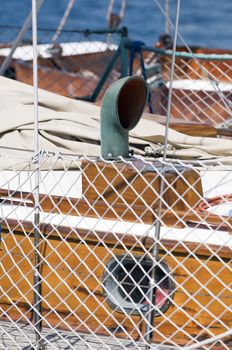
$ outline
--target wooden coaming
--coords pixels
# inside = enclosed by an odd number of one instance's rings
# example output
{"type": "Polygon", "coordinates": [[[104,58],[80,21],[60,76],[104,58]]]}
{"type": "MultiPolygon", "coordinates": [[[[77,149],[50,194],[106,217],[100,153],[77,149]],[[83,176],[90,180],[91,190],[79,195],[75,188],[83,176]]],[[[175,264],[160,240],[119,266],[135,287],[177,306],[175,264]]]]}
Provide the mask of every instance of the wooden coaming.
{"type": "Polygon", "coordinates": [[[162,168],[159,162],[146,162],[141,160],[137,160],[127,164],[120,161],[108,164],[100,161],[96,162],[84,161],[82,165],[84,170],[82,181],[82,191],[83,195],[87,200],[96,201],[103,201],[109,203],[109,205],[122,204],[126,206],[135,205],[143,206],[146,208],[152,207],[153,210],[159,208],[159,200],[161,184],[161,172],[163,172],[164,184],[164,190],[162,194],[163,198],[163,207],[166,209],[170,207],[174,210],[182,210],[191,211],[199,201],[202,196],[202,188],[200,176],[196,171],[178,166],[162,168]]]}
{"type": "MultiPolygon", "coordinates": [[[[170,128],[179,132],[192,136],[213,137],[213,138],[217,137],[218,133],[218,129],[215,128],[211,123],[207,122],[206,123],[192,122],[189,120],[175,118],[171,118],[170,121],[170,128]]],[[[166,125],[166,117],[167,116],[154,114],[144,113],[143,116],[145,119],[152,120],[163,125],[166,125]]],[[[228,136],[232,134],[231,130],[227,130],[228,136]]],[[[220,130],[220,132],[224,132],[224,128],[223,130],[220,130]]],[[[164,110],[163,113],[165,112],[164,110]]]]}
{"type": "MultiPolygon", "coordinates": [[[[217,227],[231,231],[232,219],[228,217],[219,216],[212,213],[197,212],[196,210],[203,197],[201,180],[200,175],[196,170],[190,168],[186,169],[178,166],[175,171],[175,166],[166,168],[164,175],[164,190],[162,196],[162,204],[160,209],[159,204],[160,187],[161,179],[160,175],[161,168],[160,163],[156,162],[134,161],[126,163],[121,161],[110,163],[95,160],[91,161],[82,161],[82,197],[78,198],[55,195],[49,196],[41,194],[39,203],[41,211],[91,217],[96,218],[120,220],[135,222],[139,221],[145,224],[153,224],[158,215],[162,222],[167,226],[184,227],[188,225],[200,227],[206,225],[217,227]]],[[[32,193],[12,190],[0,189],[0,197],[2,204],[19,205],[20,202],[23,206],[34,206],[34,197],[32,193]]]]}

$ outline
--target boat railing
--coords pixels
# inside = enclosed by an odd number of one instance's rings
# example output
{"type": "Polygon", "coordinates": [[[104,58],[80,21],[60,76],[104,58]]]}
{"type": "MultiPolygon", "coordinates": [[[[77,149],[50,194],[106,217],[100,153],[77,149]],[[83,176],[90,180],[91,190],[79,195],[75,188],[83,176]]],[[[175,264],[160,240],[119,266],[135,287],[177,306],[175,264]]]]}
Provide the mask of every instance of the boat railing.
{"type": "MultiPolygon", "coordinates": [[[[192,47],[178,46],[175,55],[174,75],[172,83],[172,96],[171,117],[185,121],[191,121],[199,123],[205,122],[210,124],[216,128],[231,128],[231,114],[232,106],[231,101],[232,55],[232,51],[228,50],[198,47],[192,47]]],[[[172,51],[171,49],[161,49],[157,47],[146,46],[144,43],[140,48],[140,52],[142,52],[145,69],[145,73],[151,92],[151,98],[150,102],[155,113],[162,115],[166,115],[167,111],[167,104],[170,82],[172,51]],[[156,73],[152,71],[159,66],[160,70],[156,73]]],[[[133,71],[135,73],[143,73],[141,68],[133,71]]],[[[127,43],[129,49],[131,50],[133,43],[127,43]]]]}
{"type": "Polygon", "coordinates": [[[35,221],[36,200],[34,195],[36,186],[34,159],[15,149],[13,156],[2,154],[6,170],[0,170],[1,228],[1,303],[0,331],[7,348],[29,346],[39,349],[52,347],[81,348],[95,348],[96,344],[113,349],[122,348],[143,349],[153,347],[180,349],[205,348],[227,350],[231,345],[231,193],[231,168],[218,162],[218,170],[200,161],[193,166],[177,160],[165,163],[160,159],[146,159],[138,156],[128,159],[106,160],[96,157],[66,155],[44,152],[37,156],[40,168],[39,197],[39,218],[35,221]],[[36,251],[38,255],[37,263],[34,258],[34,233],[40,234],[36,251]],[[34,272],[39,273],[38,285],[33,283],[34,272]],[[42,327],[32,321],[35,313],[42,327]],[[160,236],[156,235],[158,221],[160,225],[160,236]],[[160,193],[160,180],[164,181],[164,187],[160,193]],[[35,292],[37,296],[36,303],[32,300],[35,292]]]}

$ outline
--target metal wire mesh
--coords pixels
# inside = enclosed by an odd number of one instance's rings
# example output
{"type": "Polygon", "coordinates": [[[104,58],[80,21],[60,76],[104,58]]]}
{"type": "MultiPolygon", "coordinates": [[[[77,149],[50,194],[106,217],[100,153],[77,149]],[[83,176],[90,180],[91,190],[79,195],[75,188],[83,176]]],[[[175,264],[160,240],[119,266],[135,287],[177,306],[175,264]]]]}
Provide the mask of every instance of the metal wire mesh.
{"type": "Polygon", "coordinates": [[[35,168],[33,159],[28,158],[20,167],[13,166],[0,172],[1,210],[1,245],[0,348],[5,349],[149,349],[231,349],[231,200],[230,196],[232,176],[230,167],[219,164],[208,166],[201,162],[187,165],[177,160],[165,163],[161,160],[136,157],[128,160],[106,161],[100,158],[62,156],[42,152],[38,157],[41,171],[35,168]],[[39,171],[39,225],[35,225],[35,203],[36,171],[39,171]],[[34,240],[35,231],[39,232],[39,245],[35,249],[34,240]],[[34,284],[34,274],[39,271],[40,285],[34,284]],[[39,255],[39,266],[35,266],[35,254],[39,255]],[[156,236],[158,222],[160,226],[160,234],[156,236]],[[157,248],[158,254],[154,256],[154,248],[157,248]]]}
{"type": "MultiPolygon", "coordinates": [[[[224,50],[197,48],[191,50],[192,57],[177,57],[175,63],[175,69],[172,94],[171,117],[179,119],[201,123],[204,122],[216,126],[225,126],[231,118],[231,60],[223,60],[223,54],[229,53],[224,50]],[[197,56],[203,54],[208,55],[208,59],[202,59],[197,56]],[[215,56],[218,55],[218,59],[211,59],[210,56],[215,56]]],[[[148,67],[151,71],[152,61],[160,64],[160,70],[163,82],[158,75],[151,76],[149,82],[152,93],[152,101],[155,112],[162,115],[166,115],[168,95],[170,80],[171,58],[167,55],[156,55],[151,53],[148,56],[150,62],[148,67]]],[[[178,49],[184,54],[190,55],[186,48],[183,47],[178,49]]]]}
{"type": "MultiPolygon", "coordinates": [[[[69,30],[63,30],[56,43],[52,43],[52,38],[55,31],[50,29],[38,29],[38,69],[39,87],[49,91],[53,92],[73,98],[88,98],[94,91],[112,59],[118,46],[120,38],[120,31],[113,31],[108,33],[104,30],[99,33],[86,30],[81,31],[69,30]]],[[[33,71],[32,61],[33,57],[33,51],[31,43],[31,29],[26,34],[23,42],[16,50],[13,56],[13,59],[5,75],[9,77],[28,84],[32,85],[33,81],[32,73],[33,71]]],[[[0,65],[10,51],[11,43],[17,35],[19,28],[15,27],[3,27],[0,32],[0,40],[2,48],[0,48],[0,65]],[[9,41],[5,41],[9,38],[9,41]]],[[[105,90],[112,82],[120,77],[121,67],[120,60],[113,67],[106,79],[106,84],[101,87],[101,91],[97,97],[97,101],[100,101],[105,90]]]]}

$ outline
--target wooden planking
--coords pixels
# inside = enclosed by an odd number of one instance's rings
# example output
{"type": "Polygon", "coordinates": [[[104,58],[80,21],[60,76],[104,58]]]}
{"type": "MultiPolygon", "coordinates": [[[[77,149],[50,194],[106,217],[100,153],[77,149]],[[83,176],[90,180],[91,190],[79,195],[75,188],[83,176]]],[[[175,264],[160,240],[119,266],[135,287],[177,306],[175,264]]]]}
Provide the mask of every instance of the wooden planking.
{"type": "MultiPolygon", "coordinates": [[[[232,60],[208,60],[189,58],[182,58],[176,57],[175,66],[174,79],[184,79],[188,78],[193,79],[205,79],[210,78],[214,80],[229,83],[231,82],[232,73],[228,66],[231,66],[232,60]]],[[[213,54],[217,54],[221,55],[226,54],[232,54],[232,50],[227,50],[215,48],[209,48],[191,47],[191,51],[195,54],[201,54],[201,53],[210,55],[213,54]]],[[[169,81],[170,77],[171,57],[169,56],[162,56],[159,58],[162,65],[162,70],[165,81],[169,81]]],[[[176,51],[181,51],[186,52],[186,47],[178,47],[176,51]]]]}
{"type": "MultiPolygon", "coordinates": [[[[86,199],[66,198],[58,196],[50,196],[40,195],[40,207],[41,211],[53,213],[83,216],[94,218],[108,219],[141,223],[148,224],[153,224],[157,218],[158,211],[150,207],[146,208],[145,206],[133,205],[128,206],[121,204],[113,204],[109,206],[104,200],[92,201],[87,201],[86,199]]],[[[209,229],[209,226],[216,230],[219,226],[221,230],[225,230],[231,233],[232,222],[232,218],[230,217],[219,216],[211,213],[198,213],[193,210],[184,211],[180,210],[172,211],[164,209],[160,210],[160,220],[166,225],[172,227],[185,227],[189,226],[193,227],[209,229]]],[[[31,194],[0,189],[0,196],[4,197],[2,204],[14,204],[14,197],[16,200],[15,204],[19,205],[18,199],[20,198],[22,206],[33,206],[34,197],[31,194]],[[25,203],[24,198],[31,200],[31,204],[25,203]]],[[[15,219],[10,219],[11,222],[18,231],[19,222],[15,219]]],[[[25,229],[29,226],[31,227],[30,222],[24,221],[25,229]]],[[[66,232],[67,228],[63,227],[62,231],[66,232]]],[[[3,222],[8,222],[8,220],[3,219],[3,222]]],[[[49,227],[49,225],[45,224],[44,225],[49,227]]]]}
{"type": "MultiPolygon", "coordinates": [[[[206,91],[202,90],[196,91],[193,90],[173,89],[172,99],[171,114],[172,119],[180,118],[187,121],[202,123],[211,123],[211,128],[215,125],[222,122],[231,116],[227,108],[221,99],[220,94],[216,91],[206,91]]],[[[190,79],[194,80],[198,79],[207,80],[211,79],[216,82],[229,83],[231,82],[231,70],[230,68],[232,60],[205,60],[190,58],[178,58],[177,56],[175,64],[174,80],[185,79],[190,79]]],[[[163,77],[164,81],[169,81],[171,64],[171,57],[163,56],[160,59],[162,67],[163,77]]],[[[231,50],[213,49],[193,47],[192,52],[196,54],[200,53],[211,54],[230,54],[231,50]]],[[[163,109],[160,114],[166,115],[168,90],[165,86],[162,90],[161,104],[163,105],[163,109]]],[[[223,95],[227,100],[231,101],[232,97],[231,91],[223,91],[223,95]]],[[[180,47],[176,50],[186,52],[186,48],[180,47]]],[[[179,131],[186,133],[184,126],[179,131]]],[[[194,127],[190,129],[194,130],[194,127]]],[[[202,136],[207,136],[203,134],[202,136]]]]}
{"type": "MultiPolygon", "coordinates": [[[[226,83],[231,83],[232,73],[230,68],[232,63],[232,60],[208,60],[196,59],[192,59],[190,65],[189,74],[190,78],[195,79],[199,79],[199,76],[204,79],[209,78],[218,81],[226,83]]],[[[231,50],[220,49],[210,48],[197,48],[195,51],[196,54],[202,54],[200,53],[209,54],[232,54],[231,50]]]]}
{"type": "MultiPolygon", "coordinates": [[[[199,203],[201,199],[201,185],[200,178],[193,176],[185,180],[179,181],[175,179],[166,188],[163,198],[172,209],[166,207],[164,204],[159,211],[157,197],[154,196],[155,190],[151,187],[152,183],[147,184],[149,192],[144,192],[140,205],[127,202],[138,201],[135,197],[136,193],[130,184],[127,190],[134,196],[125,197],[126,201],[119,198],[119,202],[115,201],[108,204],[105,197],[111,192],[106,191],[103,196],[97,193],[92,184],[86,187],[88,195],[93,196],[93,199],[84,197],[80,198],[73,198],[53,195],[53,196],[40,195],[40,210],[46,212],[71,215],[105,219],[122,220],[147,224],[153,224],[159,215],[160,219],[165,225],[173,227],[180,227],[193,226],[206,228],[210,226],[215,229],[219,228],[231,232],[232,222],[232,217],[227,217],[219,216],[212,213],[198,213],[195,208],[199,203]],[[185,203],[174,191],[184,194],[185,203]],[[191,180],[194,191],[187,187],[191,180]],[[150,204],[152,199],[154,203],[150,204]]],[[[34,207],[34,198],[32,193],[4,189],[0,189],[0,197],[2,205],[18,205],[34,207]]],[[[120,185],[122,191],[124,186],[128,184],[123,180],[120,185]]],[[[168,175],[165,181],[171,181],[172,177],[168,175]]],[[[113,198],[117,199],[116,194],[113,190],[113,198]]],[[[84,187],[89,181],[85,180],[84,187]]],[[[108,185],[112,190],[112,184],[108,185]]],[[[18,226],[17,220],[14,225],[18,226]]],[[[100,191],[105,190],[100,187],[100,191]]],[[[101,180],[97,185],[101,184],[101,180]]],[[[25,225],[29,224],[25,222],[25,225]]]]}
{"type": "MultiPolygon", "coordinates": [[[[222,122],[228,118],[230,114],[227,108],[222,101],[220,96],[217,91],[206,91],[202,90],[196,91],[189,89],[190,90],[180,89],[174,89],[172,100],[171,116],[174,118],[180,118],[180,116],[187,120],[194,122],[194,121],[206,123],[209,122],[214,126],[222,122]]],[[[230,91],[224,91],[223,94],[228,101],[231,101],[232,95],[230,91]]],[[[165,94],[168,95],[168,89],[165,94]]]]}
{"type": "MultiPolygon", "coordinates": [[[[74,73],[60,70],[54,67],[52,68],[45,66],[38,66],[39,88],[62,95],[74,98],[85,96],[89,96],[95,88],[98,82],[98,78],[92,74],[91,77],[86,77],[85,73],[82,71],[74,73]]],[[[32,75],[33,66],[31,63],[20,61],[14,62],[14,68],[16,72],[16,77],[18,81],[28,84],[33,85],[33,73],[32,75]]],[[[88,73],[91,74],[91,72],[88,73]]]]}
{"type": "MultiPolygon", "coordinates": [[[[201,123],[193,122],[187,123],[189,122],[183,119],[181,122],[175,122],[172,120],[169,127],[177,131],[190,136],[203,137],[211,137],[216,138],[218,135],[217,129],[212,125],[208,123],[201,123]]],[[[232,133],[230,133],[230,137],[231,135],[232,133]]]]}
{"type": "MultiPolygon", "coordinates": [[[[81,54],[66,56],[55,55],[51,58],[38,57],[38,64],[39,87],[46,90],[69,97],[74,98],[88,97],[92,95],[102,75],[105,71],[107,66],[113,58],[115,51],[109,50],[102,52],[97,52],[93,54],[81,54]]],[[[33,69],[32,62],[28,61],[26,62],[18,60],[13,60],[12,67],[15,71],[15,78],[19,81],[32,85],[33,69]]],[[[120,77],[121,63],[117,61],[111,73],[112,79],[117,79],[120,77]]],[[[104,88],[100,93],[95,103],[100,104],[105,91],[111,81],[106,81],[104,88]]]]}
{"type": "MultiPolygon", "coordinates": [[[[40,197],[40,210],[46,212],[73,215],[78,215],[93,218],[99,218],[116,220],[120,219],[120,221],[124,220],[134,222],[141,222],[145,224],[153,224],[156,219],[156,211],[151,208],[146,209],[142,206],[132,206],[129,208],[123,205],[114,205],[110,208],[105,202],[99,200],[98,203],[97,202],[71,198],[67,199],[56,196],[47,197],[42,195],[40,197]]],[[[225,217],[216,215],[209,213],[189,213],[185,211],[177,211],[174,213],[167,210],[162,210],[160,218],[167,226],[178,227],[194,226],[199,228],[203,227],[207,229],[211,226],[215,229],[220,226],[220,230],[226,230],[231,232],[232,220],[230,217],[225,217]]],[[[16,229],[18,229],[19,223],[16,219],[11,219],[12,225],[14,224],[16,229]]],[[[24,225],[28,225],[31,227],[30,223],[24,220],[24,225]]],[[[11,197],[10,203],[13,204],[13,197],[11,197]]],[[[3,219],[3,222],[8,222],[8,220],[3,219]]],[[[21,205],[25,205],[22,200],[21,205]]],[[[62,229],[66,232],[67,228],[62,229]]],[[[7,203],[6,199],[3,203],[7,203]]],[[[44,225],[49,227],[49,225],[44,224],[44,225]]],[[[22,199],[22,192],[20,196],[22,199]]]]}
{"type": "MultiPolygon", "coordinates": [[[[123,247],[122,242],[101,244],[96,240],[91,241],[88,235],[86,240],[82,239],[67,242],[49,235],[49,241],[41,241],[41,253],[43,257],[41,271],[44,280],[43,285],[43,295],[45,299],[43,303],[43,315],[49,323],[65,328],[69,325],[74,326],[80,331],[87,331],[85,322],[91,330],[107,335],[113,332],[119,336],[125,336],[125,332],[119,326],[124,327],[136,337],[141,317],[136,316],[130,317],[122,313],[112,311],[105,299],[102,283],[102,277],[104,268],[107,263],[114,255],[129,254],[129,250],[136,255],[143,255],[147,249],[140,243],[123,247]],[[58,314],[51,312],[52,307],[58,314]]],[[[230,327],[232,314],[228,311],[231,304],[231,296],[228,289],[224,290],[224,286],[218,282],[217,276],[227,286],[230,282],[229,268],[231,252],[223,267],[222,262],[215,257],[210,258],[199,254],[197,259],[178,246],[173,250],[175,245],[170,242],[166,243],[172,253],[160,248],[160,259],[164,258],[169,267],[176,282],[177,289],[174,295],[173,304],[163,317],[156,318],[157,329],[166,337],[172,337],[172,340],[181,343],[187,340],[185,332],[192,335],[198,335],[200,323],[203,328],[209,326],[211,331],[215,334],[221,333],[224,329],[222,323],[230,327]],[[228,307],[227,311],[221,304],[213,299],[212,295],[219,296],[221,302],[228,307]],[[197,314],[195,322],[190,321],[189,317],[193,317],[197,314]],[[178,332],[173,325],[184,328],[178,332]],[[208,308],[210,313],[204,310],[202,306],[208,308]],[[177,284],[183,284],[180,289],[177,284]],[[216,318],[220,317],[221,324],[216,318]],[[184,326],[185,321],[189,322],[184,326]],[[206,279],[210,282],[205,283],[206,279]]],[[[28,282],[33,280],[32,267],[30,271],[30,265],[33,261],[32,248],[33,237],[16,234],[12,235],[4,233],[1,257],[2,265],[5,271],[1,273],[1,286],[7,293],[8,297],[2,296],[1,303],[4,310],[9,310],[9,314],[16,319],[20,315],[16,308],[16,304],[23,314],[24,321],[30,314],[32,299],[32,288],[28,282]],[[9,304],[9,300],[14,301],[15,306],[9,304]],[[12,281],[5,274],[11,275],[12,281]],[[17,287],[13,287],[12,280],[17,287]]],[[[155,333],[155,337],[162,341],[161,336],[155,333]]]]}
{"type": "MultiPolygon", "coordinates": [[[[102,241],[109,246],[119,245],[119,243],[128,247],[134,247],[134,249],[146,249],[147,252],[152,248],[155,243],[154,239],[151,237],[143,236],[143,237],[130,234],[120,233],[114,233],[109,231],[105,232],[106,231],[80,229],[78,228],[59,225],[53,225],[46,223],[41,223],[38,227],[42,237],[58,240],[62,239],[68,242],[74,242],[78,243],[79,241],[92,242],[98,243],[102,241]]],[[[231,260],[231,247],[214,245],[207,245],[197,242],[178,242],[175,240],[160,239],[160,247],[169,252],[175,250],[175,254],[183,256],[194,254],[203,258],[210,257],[214,260],[218,260],[218,256],[223,259],[227,260],[231,260]]],[[[32,222],[23,220],[19,222],[19,221],[11,219],[6,219],[2,221],[2,230],[5,232],[14,232],[14,234],[24,237],[26,232],[29,237],[34,238],[34,226],[32,222]]]]}
{"type": "MultiPolygon", "coordinates": [[[[171,118],[170,121],[170,128],[179,132],[192,136],[207,137],[211,137],[216,138],[219,132],[224,133],[227,129],[224,132],[224,129],[223,129],[219,131],[210,123],[196,122],[192,122],[188,120],[184,119],[180,119],[176,118],[171,118]]],[[[144,113],[143,116],[144,119],[152,120],[163,125],[166,125],[166,117],[167,116],[154,114],[144,113]]],[[[228,131],[228,136],[232,134],[231,130],[228,131]]],[[[164,89],[164,93],[166,93],[165,91],[164,89]]]]}

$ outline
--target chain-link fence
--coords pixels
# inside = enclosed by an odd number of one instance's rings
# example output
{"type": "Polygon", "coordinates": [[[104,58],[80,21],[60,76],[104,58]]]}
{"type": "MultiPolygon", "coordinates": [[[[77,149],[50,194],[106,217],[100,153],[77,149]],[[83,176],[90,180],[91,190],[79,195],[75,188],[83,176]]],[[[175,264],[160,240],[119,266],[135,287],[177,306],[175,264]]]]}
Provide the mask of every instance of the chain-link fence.
{"type": "MultiPolygon", "coordinates": [[[[194,166],[175,160],[165,163],[161,160],[137,157],[128,160],[106,161],[100,158],[66,156],[44,153],[30,159],[27,155],[22,163],[18,161],[24,157],[16,152],[10,159],[11,166],[1,172],[1,285],[0,348],[5,349],[154,349],[231,349],[231,284],[232,280],[231,265],[231,180],[231,167],[219,163],[209,167],[202,162],[195,162],[194,166]]],[[[9,156],[2,155],[7,162],[9,156]]]]}

